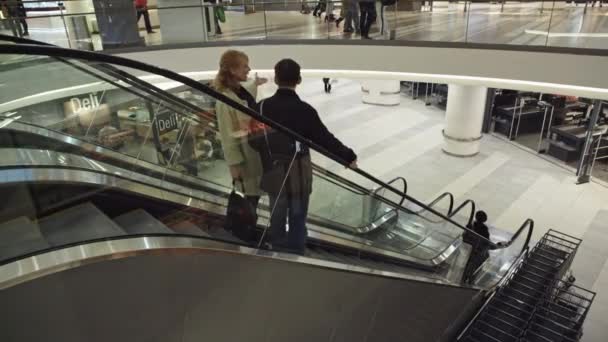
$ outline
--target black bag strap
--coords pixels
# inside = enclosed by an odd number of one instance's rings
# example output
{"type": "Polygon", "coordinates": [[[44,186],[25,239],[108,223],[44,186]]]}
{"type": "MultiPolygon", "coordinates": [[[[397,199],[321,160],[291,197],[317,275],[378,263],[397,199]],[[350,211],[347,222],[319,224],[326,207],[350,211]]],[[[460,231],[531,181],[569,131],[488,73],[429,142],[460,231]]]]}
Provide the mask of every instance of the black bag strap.
{"type": "MultiPolygon", "coordinates": [[[[272,152],[270,148],[270,144],[268,138],[267,130],[266,129],[266,125],[263,125],[263,129],[265,141],[269,156],[272,157],[272,152]]],[[[264,116],[263,112],[264,113],[263,109],[265,100],[263,100],[260,102],[260,106],[259,111],[260,116],[264,116]]]]}

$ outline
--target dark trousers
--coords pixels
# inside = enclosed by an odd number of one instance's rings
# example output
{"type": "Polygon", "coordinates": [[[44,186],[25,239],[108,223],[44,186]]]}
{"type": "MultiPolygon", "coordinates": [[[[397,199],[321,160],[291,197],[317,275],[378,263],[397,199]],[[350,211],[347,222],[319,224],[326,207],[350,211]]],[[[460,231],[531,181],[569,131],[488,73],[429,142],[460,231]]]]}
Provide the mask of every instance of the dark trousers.
{"type": "Polygon", "coordinates": [[[307,235],[306,221],[309,202],[309,194],[304,194],[290,195],[282,193],[280,197],[276,194],[269,194],[271,211],[274,207],[270,221],[270,237],[272,246],[285,247],[292,252],[303,254],[305,250],[307,235]],[[287,219],[289,223],[289,231],[286,232],[287,219]]]}
{"type": "Polygon", "coordinates": [[[149,15],[147,8],[137,8],[137,21],[139,22],[140,19],[143,14],[144,19],[145,27],[148,33],[150,33],[152,32],[152,28],[149,15]]]}
{"type": "Polygon", "coordinates": [[[477,269],[489,258],[489,254],[487,249],[478,250],[473,248],[470,255],[464,270],[462,280],[465,283],[472,283],[474,274],[477,269]]]}
{"type": "Polygon", "coordinates": [[[10,28],[15,36],[21,37],[25,35],[29,35],[29,30],[28,25],[26,19],[26,13],[25,8],[13,8],[8,10],[8,20],[10,28]]]}
{"type": "Polygon", "coordinates": [[[319,16],[319,18],[322,14],[322,13],[326,11],[326,3],[323,1],[319,1],[316,6],[313,12],[313,16],[319,16]]]}
{"type": "Polygon", "coordinates": [[[324,86],[324,90],[326,93],[330,93],[331,89],[330,78],[323,78],[324,86]]]}
{"type": "Polygon", "coordinates": [[[371,26],[376,19],[377,15],[375,4],[375,2],[359,2],[360,12],[360,29],[362,37],[368,37],[371,26]]]}

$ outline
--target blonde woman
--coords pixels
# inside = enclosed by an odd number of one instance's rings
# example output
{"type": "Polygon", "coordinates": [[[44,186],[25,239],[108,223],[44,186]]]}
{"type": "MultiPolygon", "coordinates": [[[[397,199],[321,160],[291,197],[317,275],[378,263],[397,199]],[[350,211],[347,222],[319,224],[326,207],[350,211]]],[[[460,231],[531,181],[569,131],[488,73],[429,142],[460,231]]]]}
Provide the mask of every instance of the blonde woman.
{"type": "MultiPolygon", "coordinates": [[[[259,154],[248,145],[247,138],[247,131],[251,117],[220,101],[216,101],[216,109],[221,141],[225,158],[236,187],[243,192],[256,209],[261,194],[260,183],[262,168],[259,154]]],[[[237,102],[252,109],[256,109],[257,88],[268,80],[256,76],[253,82],[247,82],[250,69],[248,56],[244,52],[233,50],[228,50],[221,56],[218,74],[214,81],[214,87],[224,95],[237,102]]]]}

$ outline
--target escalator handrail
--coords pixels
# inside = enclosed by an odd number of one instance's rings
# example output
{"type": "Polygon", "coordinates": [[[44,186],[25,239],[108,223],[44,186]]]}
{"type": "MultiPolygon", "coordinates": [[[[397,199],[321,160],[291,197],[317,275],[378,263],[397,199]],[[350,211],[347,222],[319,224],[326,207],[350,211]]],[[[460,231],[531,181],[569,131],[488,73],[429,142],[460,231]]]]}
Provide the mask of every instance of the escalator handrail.
{"type": "MultiPolygon", "coordinates": [[[[403,189],[401,199],[398,206],[402,207],[405,199],[405,196],[403,196],[407,193],[408,185],[406,179],[403,177],[398,176],[391,180],[387,182],[388,186],[399,180],[403,181],[403,189]]],[[[377,195],[380,190],[384,189],[384,187],[379,187],[372,192],[377,195]]]]}
{"type": "Polygon", "coordinates": [[[471,208],[471,210],[469,214],[469,218],[467,222],[468,227],[472,226],[474,217],[476,212],[476,206],[474,201],[470,199],[467,199],[458,206],[449,216],[452,217],[462,209],[468,204],[470,204],[471,208]]]}
{"type": "MultiPolygon", "coordinates": [[[[348,168],[350,163],[335,155],[320,145],[273,121],[242,104],[195,80],[166,69],[122,57],[81,50],[73,50],[52,46],[30,45],[14,45],[0,44],[0,54],[36,55],[48,57],[56,57],[69,58],[113,64],[154,74],[176,81],[208,95],[269,126],[289,136],[338,163],[348,168]]],[[[427,208],[428,211],[455,226],[476,236],[495,248],[500,248],[496,244],[466,227],[456,222],[449,217],[404,193],[367,172],[360,169],[351,169],[356,173],[421,207],[427,208]]],[[[4,35],[0,35],[0,40],[4,39],[4,35]]]]}
{"type": "MultiPolygon", "coordinates": [[[[440,195],[428,204],[428,207],[432,207],[444,198],[448,197],[449,199],[449,205],[447,213],[448,217],[451,217],[452,209],[453,211],[454,198],[453,194],[449,192],[444,192],[444,193],[440,195]]],[[[421,208],[420,210],[416,211],[417,214],[421,214],[422,212],[426,211],[426,208],[421,208]]]]}
{"type": "Polygon", "coordinates": [[[524,251],[529,244],[531,239],[534,227],[534,221],[528,217],[516,232],[507,243],[503,244],[497,244],[497,248],[492,248],[495,249],[500,249],[507,248],[512,245],[512,244],[527,227],[528,231],[526,239],[522,248],[522,252],[524,251]]]}

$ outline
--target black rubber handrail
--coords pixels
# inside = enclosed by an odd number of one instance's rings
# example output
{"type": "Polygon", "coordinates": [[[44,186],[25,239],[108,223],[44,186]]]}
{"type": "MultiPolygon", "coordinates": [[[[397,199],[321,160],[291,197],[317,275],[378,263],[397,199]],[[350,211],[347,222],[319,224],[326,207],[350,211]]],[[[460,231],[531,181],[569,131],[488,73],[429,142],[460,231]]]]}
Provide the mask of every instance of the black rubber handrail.
{"type": "Polygon", "coordinates": [[[475,202],[471,199],[467,199],[458,206],[450,215],[450,217],[452,217],[467,205],[471,205],[471,210],[469,214],[469,218],[467,222],[467,226],[470,227],[472,226],[474,217],[476,210],[475,202]]]}
{"type": "MultiPolygon", "coordinates": [[[[429,206],[427,207],[432,207],[446,197],[449,198],[449,204],[447,213],[448,217],[452,217],[450,216],[451,214],[453,209],[454,201],[454,197],[452,193],[448,192],[444,192],[444,193],[440,195],[427,205],[429,206]]],[[[423,208],[418,211],[415,213],[420,214],[426,210],[426,208],[423,208]]]]}
{"type": "MultiPolygon", "coordinates": [[[[66,49],[52,46],[30,45],[12,45],[0,44],[0,54],[10,54],[33,55],[52,57],[70,58],[96,62],[107,63],[143,71],[165,77],[181,83],[225,103],[243,113],[297,140],[301,143],[344,166],[349,168],[349,163],[324,148],[316,143],[285,127],[276,123],[264,116],[204,84],[190,78],[166,69],[121,57],[87,51],[66,49]]],[[[467,231],[488,243],[492,247],[499,248],[496,244],[434,209],[428,207],[423,203],[402,192],[396,188],[384,182],[372,175],[360,169],[353,169],[354,172],[383,187],[419,206],[426,208],[430,212],[465,231],[467,231]]],[[[398,204],[384,198],[384,200],[396,206],[398,204]]],[[[0,35],[0,39],[4,39],[5,35],[0,35]]]]}
{"type": "MultiPolygon", "coordinates": [[[[388,186],[396,182],[397,181],[401,180],[403,184],[403,189],[402,193],[405,194],[407,193],[408,186],[407,182],[405,178],[399,176],[387,182],[388,186]]],[[[405,199],[405,196],[401,196],[401,199],[398,206],[402,207],[405,199]]],[[[385,187],[379,187],[373,191],[374,193],[375,194],[379,194],[377,193],[385,187]]]]}

